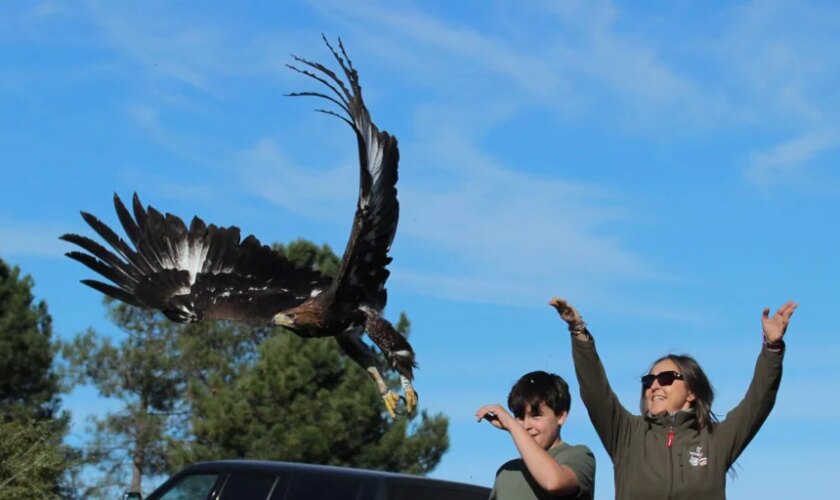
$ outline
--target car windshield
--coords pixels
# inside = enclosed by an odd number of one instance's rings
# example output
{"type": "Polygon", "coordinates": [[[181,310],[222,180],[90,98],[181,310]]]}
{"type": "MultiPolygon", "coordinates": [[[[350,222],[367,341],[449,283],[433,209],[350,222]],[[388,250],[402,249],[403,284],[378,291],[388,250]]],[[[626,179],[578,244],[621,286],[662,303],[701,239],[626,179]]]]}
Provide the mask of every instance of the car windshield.
{"type": "Polygon", "coordinates": [[[171,488],[166,491],[162,496],[158,497],[161,500],[201,500],[206,499],[218,477],[217,473],[210,473],[208,474],[198,474],[188,475],[184,477],[171,488]]]}

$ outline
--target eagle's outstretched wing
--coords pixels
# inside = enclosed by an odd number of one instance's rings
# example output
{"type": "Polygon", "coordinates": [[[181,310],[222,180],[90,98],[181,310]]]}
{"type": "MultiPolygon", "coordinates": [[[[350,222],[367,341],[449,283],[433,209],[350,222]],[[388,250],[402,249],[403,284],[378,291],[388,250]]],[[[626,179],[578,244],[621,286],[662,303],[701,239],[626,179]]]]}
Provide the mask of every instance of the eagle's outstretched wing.
{"type": "Polygon", "coordinates": [[[66,254],[111,281],[113,285],[94,280],[81,281],[98,291],[132,305],[160,310],[170,319],[180,322],[191,322],[209,319],[230,319],[265,323],[280,310],[294,306],[304,301],[314,289],[327,287],[329,281],[313,270],[296,267],[282,255],[261,243],[252,235],[240,241],[240,228],[207,225],[196,216],[188,228],[178,216],[164,215],[151,207],[144,209],[137,195],[133,197],[133,217],[115,193],[114,204],[118,217],[133,248],[93,215],[82,212],[83,218],[105,242],[111,246],[113,252],[88,237],[67,233],[60,238],[75,244],[88,252],[73,251],[66,254]]]}
{"type": "Polygon", "coordinates": [[[340,54],[324,39],[342,69],[349,83],[349,88],[333,71],[318,63],[295,57],[298,62],[316,70],[318,74],[291,66],[290,67],[322,83],[332,90],[334,96],[316,92],[293,93],[292,96],[314,96],[324,98],[336,104],[346,113],[347,117],[325,110],[320,111],[337,116],[349,124],[357,135],[360,164],[360,189],[352,232],[345,250],[339,271],[333,284],[334,299],[345,303],[367,306],[376,310],[382,310],[387,300],[385,285],[389,272],[386,267],[391,261],[388,253],[396,232],[399,213],[396,185],[399,154],[396,138],[376,127],[373,123],[363,101],[357,74],[339,39],[340,54]]]}

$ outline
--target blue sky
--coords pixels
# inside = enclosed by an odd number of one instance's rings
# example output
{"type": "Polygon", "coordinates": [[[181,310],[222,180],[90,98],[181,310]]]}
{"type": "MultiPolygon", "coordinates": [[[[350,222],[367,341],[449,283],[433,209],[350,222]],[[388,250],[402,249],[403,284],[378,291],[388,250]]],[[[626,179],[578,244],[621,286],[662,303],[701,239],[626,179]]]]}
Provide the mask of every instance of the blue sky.
{"type": "MultiPolygon", "coordinates": [[[[77,282],[93,274],[61,255],[70,248],[57,236],[87,230],[77,211],[87,210],[116,225],[110,197],[138,192],[145,203],[186,218],[196,214],[219,225],[238,225],[266,242],[306,238],[344,249],[358,187],[355,142],[342,122],[310,111],[321,103],[282,95],[314,87],[284,67],[292,54],[329,62],[319,33],[342,37],[360,77],[374,121],[400,139],[400,225],[393,249],[387,316],[406,310],[413,322],[412,340],[421,366],[416,381],[422,407],[449,415],[451,448],[432,476],[490,485],[497,467],[517,453],[508,436],[471,417],[481,404],[504,401],[510,385],[526,371],[546,368],[574,382],[567,333],[546,302],[555,294],[569,299],[590,323],[615,390],[628,408],[636,408],[638,378],[653,359],[672,350],[696,355],[718,391],[715,410],[723,414],[736,404],[748,385],[760,343],[760,311],[793,298],[800,303],[789,332],[784,378],[775,410],[739,462],[737,478],[728,483],[731,498],[828,497],[840,443],[839,342],[836,336],[840,195],[840,93],[840,6],[830,2],[581,2],[389,2],[312,0],[208,5],[204,2],[3,2],[0,10],[0,256],[34,277],[36,296],[48,302],[57,337],[68,338],[89,326],[111,333],[99,295],[77,282]]],[[[598,497],[612,497],[611,466],[576,396],[563,438],[596,451],[598,497]]],[[[64,398],[74,417],[74,437],[83,439],[84,418],[110,406],[82,388],[64,398]]]]}

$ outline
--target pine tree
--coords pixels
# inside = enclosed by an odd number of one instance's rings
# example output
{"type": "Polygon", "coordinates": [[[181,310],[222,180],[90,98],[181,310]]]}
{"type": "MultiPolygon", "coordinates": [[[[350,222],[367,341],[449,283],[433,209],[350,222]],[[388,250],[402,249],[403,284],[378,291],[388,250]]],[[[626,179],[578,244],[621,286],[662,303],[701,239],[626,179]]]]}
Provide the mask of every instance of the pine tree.
{"type": "Polygon", "coordinates": [[[6,418],[30,418],[38,420],[59,418],[59,378],[52,367],[55,350],[52,339],[52,321],[44,301],[35,304],[32,293],[33,281],[29,276],[20,277],[20,268],[10,267],[0,259],[0,410],[6,418]]]}
{"type": "Polygon", "coordinates": [[[21,277],[19,267],[10,267],[0,258],[0,498],[54,498],[62,492],[64,474],[73,464],[74,451],[63,445],[62,440],[68,429],[69,415],[65,412],[59,412],[60,400],[59,377],[53,365],[56,349],[52,337],[51,319],[44,301],[35,303],[32,291],[34,284],[30,276],[21,277]]]}
{"type": "Polygon", "coordinates": [[[24,500],[51,499],[58,495],[57,482],[67,468],[67,450],[59,444],[64,430],[52,421],[27,420],[0,421],[0,499],[7,500],[17,499],[24,500]]]}
{"type": "Polygon", "coordinates": [[[172,443],[177,440],[185,422],[184,389],[186,385],[179,362],[178,337],[183,326],[166,320],[161,314],[106,299],[110,317],[123,333],[122,338],[116,342],[91,330],[78,335],[63,347],[63,354],[72,368],[75,383],[92,383],[103,397],[115,399],[121,403],[120,409],[92,419],[92,438],[85,450],[86,462],[95,466],[102,474],[91,484],[76,485],[83,497],[94,496],[113,497],[123,491],[142,491],[142,479],[171,473],[168,458],[172,443]]]}

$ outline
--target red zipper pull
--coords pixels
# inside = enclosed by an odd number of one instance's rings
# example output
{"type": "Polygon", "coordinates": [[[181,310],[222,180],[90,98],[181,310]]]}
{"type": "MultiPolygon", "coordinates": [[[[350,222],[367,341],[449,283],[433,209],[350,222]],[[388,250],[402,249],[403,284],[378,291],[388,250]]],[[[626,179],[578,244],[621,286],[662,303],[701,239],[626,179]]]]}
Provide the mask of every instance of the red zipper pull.
{"type": "Polygon", "coordinates": [[[668,435],[667,444],[667,448],[671,448],[674,440],[674,436],[675,434],[673,428],[670,428],[668,435]]]}

